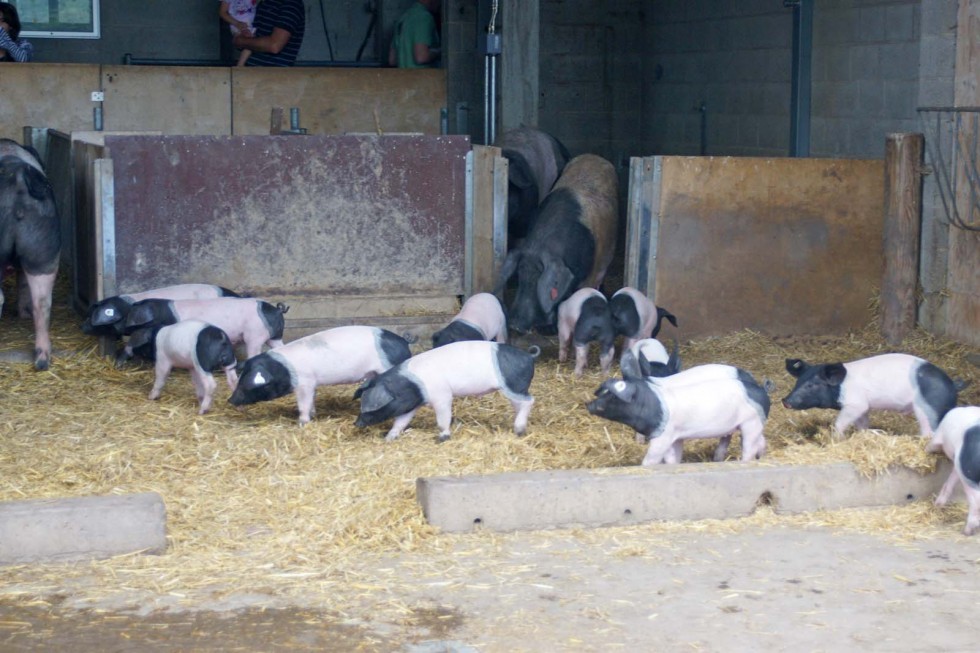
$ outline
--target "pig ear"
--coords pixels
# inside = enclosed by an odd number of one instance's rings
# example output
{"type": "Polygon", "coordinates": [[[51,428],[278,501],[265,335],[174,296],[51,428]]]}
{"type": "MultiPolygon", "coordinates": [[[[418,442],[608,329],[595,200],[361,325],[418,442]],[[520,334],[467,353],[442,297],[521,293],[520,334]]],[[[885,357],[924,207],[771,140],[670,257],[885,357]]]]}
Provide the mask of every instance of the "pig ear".
{"type": "Polygon", "coordinates": [[[634,399],[636,389],[634,383],[627,380],[616,380],[609,384],[609,389],[616,397],[625,402],[630,402],[634,399]]]}
{"type": "Polygon", "coordinates": [[[363,392],[361,395],[361,413],[373,412],[386,406],[394,400],[394,397],[384,384],[375,384],[370,388],[370,392],[363,392]]]}
{"type": "Polygon", "coordinates": [[[785,362],[787,372],[791,375],[797,378],[810,366],[801,359],[786,359],[785,362]]]}
{"type": "Polygon", "coordinates": [[[544,269],[538,281],[537,288],[537,295],[540,306],[545,314],[550,314],[556,304],[568,294],[573,281],[573,275],[570,269],[556,259],[550,257],[545,260],[544,269]]]}
{"type": "Polygon", "coordinates": [[[821,377],[827,381],[830,385],[839,385],[844,381],[847,372],[846,369],[842,363],[826,364],[821,371],[821,377]]]}
{"type": "Polygon", "coordinates": [[[376,382],[376,378],[372,378],[363,382],[361,386],[355,391],[353,398],[356,400],[360,399],[364,392],[374,386],[376,382]]]}
{"type": "Polygon", "coordinates": [[[666,377],[675,374],[681,371],[681,358],[679,355],[679,347],[677,339],[674,337],[673,344],[673,350],[668,359],[666,366],[666,377]]]}
{"type": "Polygon", "coordinates": [[[147,328],[143,328],[137,330],[130,335],[128,343],[131,349],[134,349],[146,345],[154,339],[156,334],[154,329],[147,328]]]}
{"type": "Polygon", "coordinates": [[[637,357],[629,350],[622,354],[620,361],[620,366],[623,377],[628,380],[642,380],[644,377],[641,364],[637,357]]]}

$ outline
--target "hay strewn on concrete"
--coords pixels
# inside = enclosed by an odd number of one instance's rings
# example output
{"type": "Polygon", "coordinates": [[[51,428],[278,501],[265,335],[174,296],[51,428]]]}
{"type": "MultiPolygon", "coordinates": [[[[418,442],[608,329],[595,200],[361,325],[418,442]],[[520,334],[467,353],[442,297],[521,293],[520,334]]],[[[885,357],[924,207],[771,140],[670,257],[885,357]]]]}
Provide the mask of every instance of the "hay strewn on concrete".
{"type": "MultiPolygon", "coordinates": [[[[146,399],[153,380],[149,365],[118,370],[95,352],[95,340],[80,333],[80,321],[59,298],[53,321],[54,360],[50,372],[36,373],[28,363],[0,363],[0,500],[157,491],[167,504],[170,550],[166,556],[134,556],[76,566],[18,567],[1,570],[6,595],[59,591],[73,579],[94,573],[98,585],[74,590],[93,593],[135,589],[187,599],[205,593],[246,591],[301,595],[329,607],[339,587],[371,587],[378,579],[350,577],[367,557],[401,551],[444,552],[462,540],[499,535],[439,536],[424,521],[414,495],[416,477],[555,469],[636,466],[645,452],[628,428],[589,416],[583,407],[602,380],[595,359],[582,380],[572,376],[573,363],[558,365],[553,346],[541,354],[531,391],[537,397],[526,438],[514,437],[510,404],[499,395],[455,400],[453,438],[443,445],[435,442],[437,430],[431,409],[422,409],[402,439],[387,445],[382,439],[389,425],[362,430],[352,427],[358,411],[351,386],[319,389],[316,405],[318,417],[306,428],[297,427],[295,398],[287,397],[238,412],[225,402],[229,392],[221,379],[211,414],[199,416],[188,373],[175,370],[158,402],[146,399]]],[[[937,458],[925,454],[914,417],[872,414],[871,429],[834,443],[828,434],[834,411],[789,412],[778,403],[793,385],[783,366],[785,357],[802,357],[811,361],[846,360],[888,351],[873,327],[845,337],[772,339],[750,331],[681,345],[684,367],[707,362],[733,363],[775,383],[766,462],[798,464],[850,460],[867,474],[881,473],[894,464],[930,472],[937,458]]],[[[760,523],[824,524],[843,528],[884,529],[909,537],[958,534],[965,514],[961,505],[943,510],[923,502],[889,511],[846,511],[781,518],[762,511],[750,520],[651,525],[583,534],[584,539],[612,536],[624,542],[673,529],[737,528],[760,523]]],[[[918,332],[901,349],[932,360],[956,378],[972,381],[960,403],[980,403],[980,371],[965,361],[966,347],[918,332]]],[[[33,344],[30,321],[14,319],[10,294],[0,327],[0,350],[29,350],[33,344]]],[[[688,444],[684,461],[709,461],[716,440],[688,444]]],[[[740,452],[736,437],[729,458],[736,461],[740,452]]]]}

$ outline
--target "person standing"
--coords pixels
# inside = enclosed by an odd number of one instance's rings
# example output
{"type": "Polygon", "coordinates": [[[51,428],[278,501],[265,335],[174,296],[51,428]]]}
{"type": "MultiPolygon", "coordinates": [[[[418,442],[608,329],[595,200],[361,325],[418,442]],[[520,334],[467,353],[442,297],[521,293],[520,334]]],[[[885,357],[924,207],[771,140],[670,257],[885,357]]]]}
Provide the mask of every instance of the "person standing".
{"type": "MultiPolygon", "coordinates": [[[[252,24],[255,16],[257,0],[219,0],[219,17],[228,24],[233,38],[241,33],[249,36],[253,35],[252,24]]],[[[242,49],[237,62],[236,66],[244,66],[251,53],[249,49],[242,49]]]]}
{"type": "Polygon", "coordinates": [[[28,62],[32,60],[34,51],[31,43],[24,39],[19,38],[21,30],[21,23],[15,6],[6,2],[0,2],[0,62],[28,62]]]}
{"type": "Polygon", "coordinates": [[[389,65],[404,68],[435,68],[441,55],[440,39],[436,23],[436,17],[440,10],[441,0],[418,0],[396,21],[388,59],[389,65]]]}
{"type": "Polygon", "coordinates": [[[257,6],[253,27],[253,36],[246,36],[241,33],[233,38],[233,45],[238,48],[252,50],[252,55],[245,61],[246,66],[293,66],[299,53],[305,30],[305,8],[303,0],[262,0],[257,6]]]}

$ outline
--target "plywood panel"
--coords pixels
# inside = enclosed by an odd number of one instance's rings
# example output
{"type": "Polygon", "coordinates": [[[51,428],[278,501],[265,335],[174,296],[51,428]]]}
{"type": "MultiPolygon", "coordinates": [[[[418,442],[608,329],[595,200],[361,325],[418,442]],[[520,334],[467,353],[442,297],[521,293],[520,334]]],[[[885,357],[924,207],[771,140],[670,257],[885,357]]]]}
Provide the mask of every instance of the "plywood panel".
{"type": "Polygon", "coordinates": [[[179,282],[213,282],[260,296],[457,295],[462,293],[465,183],[465,157],[470,148],[468,137],[385,136],[107,137],[105,141],[114,165],[117,292],[127,292],[179,282]]]}
{"type": "Polygon", "coordinates": [[[306,69],[234,68],[233,73],[233,126],[235,135],[268,134],[272,107],[298,107],[300,111],[300,126],[310,134],[381,133],[401,133],[414,132],[435,135],[440,133],[440,109],[446,105],[446,89],[445,70],[361,69],[331,68],[306,69]]]}
{"type": "Polygon", "coordinates": [[[105,95],[103,107],[104,129],[108,131],[155,130],[165,134],[216,135],[231,133],[230,97],[231,87],[231,68],[213,68],[166,66],[104,66],[102,70],[102,85],[105,95]]]}
{"type": "Polygon", "coordinates": [[[663,157],[655,301],[678,316],[683,338],[723,334],[747,328],[774,335],[839,333],[865,325],[871,319],[868,304],[880,282],[882,270],[883,163],[877,160],[783,159],[695,157],[663,157]]]}
{"type": "Polygon", "coordinates": [[[28,126],[53,128],[66,133],[82,129],[91,129],[93,125],[93,105],[90,92],[100,89],[99,65],[54,64],[31,64],[0,65],[0,137],[13,139],[19,142],[23,140],[23,127],[28,126]]]}

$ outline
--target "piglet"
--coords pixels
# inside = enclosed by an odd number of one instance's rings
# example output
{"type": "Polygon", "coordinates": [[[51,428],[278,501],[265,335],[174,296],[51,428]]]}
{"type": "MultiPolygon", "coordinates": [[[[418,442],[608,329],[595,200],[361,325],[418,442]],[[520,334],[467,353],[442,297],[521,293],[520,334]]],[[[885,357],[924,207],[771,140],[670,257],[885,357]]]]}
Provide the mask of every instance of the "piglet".
{"type": "Polygon", "coordinates": [[[478,293],[466,300],[459,312],[446,327],[434,333],[432,337],[433,347],[440,347],[453,342],[472,340],[485,340],[505,343],[507,338],[506,320],[503,309],[497,297],[489,293],[478,293]]]}
{"type": "MultiPolygon", "coordinates": [[[[765,451],[764,425],[768,417],[770,405],[768,394],[748,372],[735,368],[736,378],[718,378],[689,383],[672,380],[682,375],[649,381],[639,378],[608,379],[595,392],[596,398],[586,406],[590,414],[628,425],[651,442],[642,462],[643,466],[680,462],[683,451],[683,440],[718,437],[721,441],[713,456],[716,462],[724,460],[732,433],[737,429],[742,433],[742,462],[761,458],[765,451]]],[[[719,366],[713,371],[728,373],[720,369],[730,366],[719,366]]]]}
{"type": "Polygon", "coordinates": [[[610,300],[610,309],[616,335],[625,336],[623,348],[627,349],[641,339],[650,338],[655,338],[661,327],[661,322],[665,318],[676,328],[678,323],[675,316],[665,309],[656,306],[639,290],[627,286],[615,292],[610,300]]]}
{"type": "Polygon", "coordinates": [[[942,420],[926,449],[930,453],[944,452],[953,462],[954,468],[934,501],[937,506],[944,506],[950,499],[957,480],[961,481],[968,503],[968,512],[966,525],[963,532],[968,536],[974,534],[980,526],[980,407],[969,406],[951,409],[942,420]]]}
{"type": "Polygon", "coordinates": [[[317,386],[356,383],[375,376],[411,357],[409,343],[403,338],[389,331],[379,328],[355,325],[328,329],[296,340],[270,351],[258,355],[245,361],[238,386],[229,400],[232,405],[239,406],[274,399],[295,391],[299,412],[299,425],[306,425],[315,415],[315,394],[317,386]]]}
{"type": "Polygon", "coordinates": [[[155,362],[155,381],[148,398],[154,400],[158,399],[172,368],[188,369],[200,404],[199,414],[206,414],[211,407],[216,384],[211,372],[218,369],[224,370],[230,390],[234,390],[237,384],[236,361],[233,345],[226,333],[219,328],[199,320],[185,320],[172,325],[139,329],[131,335],[131,342],[135,352],[155,362]]]}
{"type": "Polygon", "coordinates": [[[113,336],[118,337],[123,335],[127,317],[131,306],[137,302],[147,299],[178,300],[193,299],[208,299],[220,297],[239,297],[235,292],[219,286],[199,283],[190,283],[162,287],[140,292],[113,296],[104,299],[92,305],[81,327],[85,334],[100,336],[113,336]]]}
{"type": "Polygon", "coordinates": [[[442,442],[450,438],[453,397],[481,395],[498,390],[510,401],[515,411],[514,431],[519,437],[525,433],[529,415],[534,399],[527,393],[534,374],[534,358],[541,350],[531,353],[509,345],[484,341],[465,341],[451,344],[421,353],[383,373],[363,386],[355,396],[361,398],[361,411],[354,425],[361,427],[374,425],[395,417],[394,423],[385,438],[390,442],[397,438],[409,424],[418,408],[424,404],[432,405],[440,432],[438,440],[442,442]]]}
{"type": "Polygon", "coordinates": [[[786,408],[801,410],[816,408],[839,409],[840,413],[834,424],[835,435],[840,438],[850,426],[855,425],[859,429],[867,428],[869,410],[887,410],[914,414],[919,423],[922,436],[930,437],[946,413],[956,406],[958,387],[943,370],[923,359],[906,354],[890,353],[849,362],[811,365],[800,359],[786,359],[786,370],[797,379],[794,389],[782,401],[786,408]]]}
{"type": "Polygon", "coordinates": [[[246,355],[250,358],[261,353],[263,345],[267,344],[273,348],[281,346],[284,327],[284,315],[289,308],[282,304],[273,305],[260,299],[221,297],[206,300],[172,300],[149,299],[138,302],[132,306],[127,317],[125,329],[126,333],[153,325],[162,326],[189,319],[198,319],[214,325],[223,330],[229,337],[234,345],[244,342],[246,346],[246,355]]]}
{"type": "Polygon", "coordinates": [[[570,342],[574,342],[576,358],[575,375],[581,376],[587,363],[589,344],[594,341],[599,342],[600,368],[604,374],[608,374],[614,357],[614,343],[615,335],[608,303],[604,295],[595,288],[582,288],[574,293],[558,307],[559,362],[566,361],[570,342]]]}
{"type": "Polygon", "coordinates": [[[681,362],[678,352],[678,344],[675,338],[672,354],[668,355],[664,345],[654,338],[645,338],[637,341],[624,351],[620,359],[621,370],[633,365],[636,375],[644,377],[667,377],[678,373],[681,368],[681,362]]]}

